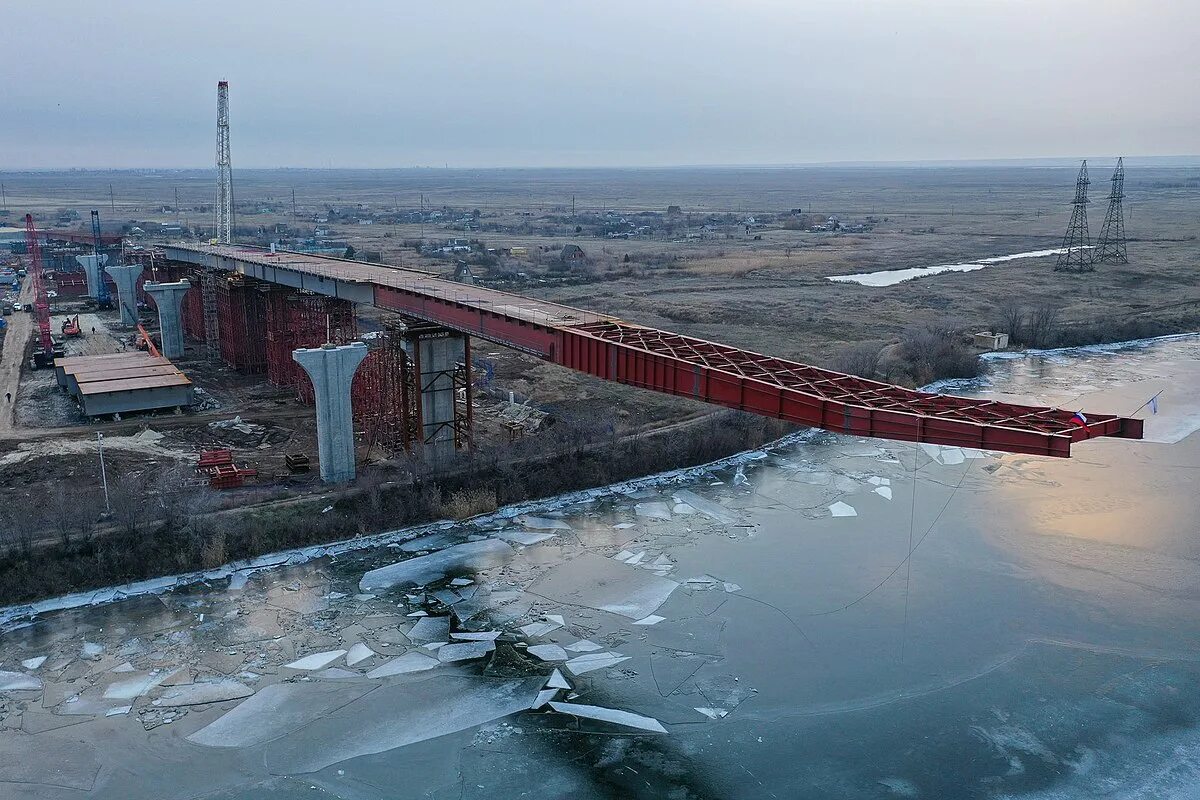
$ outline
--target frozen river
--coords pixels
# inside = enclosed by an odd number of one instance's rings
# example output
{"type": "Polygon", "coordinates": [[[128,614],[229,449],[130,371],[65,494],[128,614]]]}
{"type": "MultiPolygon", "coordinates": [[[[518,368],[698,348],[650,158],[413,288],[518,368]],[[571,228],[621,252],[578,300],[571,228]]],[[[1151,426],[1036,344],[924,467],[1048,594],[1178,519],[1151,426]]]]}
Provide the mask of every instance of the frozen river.
{"type": "Polygon", "coordinates": [[[845,283],[856,283],[864,286],[877,287],[885,287],[916,279],[949,272],[970,272],[984,269],[992,265],[1018,260],[1056,256],[1064,252],[1064,248],[1055,248],[990,257],[964,262],[925,267],[883,270],[872,272],[830,276],[826,279],[830,281],[845,283]]]}
{"type": "Polygon", "coordinates": [[[1076,457],[1063,461],[814,434],[704,469],[576,496],[479,520],[396,534],[367,548],[213,575],[207,580],[87,607],[10,614],[0,641],[0,798],[680,798],[1194,798],[1200,790],[1200,493],[1195,490],[1200,444],[1200,339],[1184,338],[1111,351],[1097,349],[993,360],[990,379],[957,389],[1041,401],[1146,417],[1148,441],[1100,440],[1075,446],[1076,457]]]}

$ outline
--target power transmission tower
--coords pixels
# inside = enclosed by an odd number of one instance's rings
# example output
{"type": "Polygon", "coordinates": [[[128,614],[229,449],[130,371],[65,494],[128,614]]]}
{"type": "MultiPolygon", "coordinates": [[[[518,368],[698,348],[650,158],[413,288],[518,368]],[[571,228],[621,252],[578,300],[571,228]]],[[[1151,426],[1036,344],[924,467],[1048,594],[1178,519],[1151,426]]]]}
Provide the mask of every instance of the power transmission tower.
{"type": "Polygon", "coordinates": [[[1087,188],[1089,184],[1086,160],[1084,159],[1077,177],[1075,197],[1072,203],[1073,209],[1071,218],[1054,271],[1079,272],[1086,272],[1094,270],[1086,212],[1087,198],[1087,188]]]}
{"type": "Polygon", "coordinates": [[[1099,243],[1095,251],[1094,261],[1098,263],[1112,263],[1127,264],[1128,262],[1122,204],[1124,179],[1123,158],[1119,158],[1111,180],[1111,188],[1107,213],[1103,224],[1099,243]]]}
{"type": "Polygon", "coordinates": [[[215,213],[215,237],[219,243],[230,243],[233,220],[233,204],[229,130],[228,81],[219,81],[217,91],[217,142],[216,155],[218,174],[215,213]]]}

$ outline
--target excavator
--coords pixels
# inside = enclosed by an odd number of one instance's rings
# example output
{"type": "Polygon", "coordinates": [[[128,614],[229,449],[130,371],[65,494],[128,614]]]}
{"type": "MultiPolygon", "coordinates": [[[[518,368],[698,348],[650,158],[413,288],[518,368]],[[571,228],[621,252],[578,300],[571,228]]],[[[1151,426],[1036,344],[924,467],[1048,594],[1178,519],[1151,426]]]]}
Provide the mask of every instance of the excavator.
{"type": "Polygon", "coordinates": [[[79,315],[75,315],[73,318],[69,317],[64,320],[61,327],[61,331],[64,336],[70,338],[79,337],[82,332],[79,319],[79,315]]]}

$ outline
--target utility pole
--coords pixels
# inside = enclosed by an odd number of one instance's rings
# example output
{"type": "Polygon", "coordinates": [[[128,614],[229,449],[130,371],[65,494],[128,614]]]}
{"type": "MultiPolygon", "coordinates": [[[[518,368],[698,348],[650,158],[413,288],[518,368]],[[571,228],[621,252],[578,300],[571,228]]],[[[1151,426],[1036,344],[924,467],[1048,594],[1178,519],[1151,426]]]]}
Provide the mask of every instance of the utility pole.
{"type": "Polygon", "coordinates": [[[174,205],[176,226],[179,224],[180,215],[179,202],[178,191],[178,187],[174,187],[174,205]]]}
{"type": "Polygon", "coordinates": [[[100,467],[106,507],[106,515],[111,515],[111,509],[106,474],[102,442],[103,434],[97,431],[97,440],[98,446],[100,467]]]}
{"type": "Polygon", "coordinates": [[[8,211],[6,199],[6,194],[4,184],[0,181],[0,202],[2,202],[3,210],[8,211]]]}
{"type": "Polygon", "coordinates": [[[113,190],[113,185],[110,183],[109,187],[110,191],[110,209],[115,215],[115,198],[113,190]]]}

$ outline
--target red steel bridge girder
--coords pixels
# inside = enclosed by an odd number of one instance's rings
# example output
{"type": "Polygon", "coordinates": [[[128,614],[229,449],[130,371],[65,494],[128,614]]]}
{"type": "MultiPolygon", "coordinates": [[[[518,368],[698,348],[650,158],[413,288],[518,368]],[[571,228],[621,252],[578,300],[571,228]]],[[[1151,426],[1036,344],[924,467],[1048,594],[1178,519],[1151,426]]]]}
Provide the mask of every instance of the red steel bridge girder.
{"type": "Polygon", "coordinates": [[[1061,457],[1069,456],[1072,442],[1099,437],[1142,438],[1142,420],[1089,413],[1087,427],[1080,425],[1069,411],[926,393],[830,371],[622,321],[615,318],[549,302],[453,282],[413,270],[289,252],[268,252],[239,246],[166,245],[168,256],[220,270],[235,270],[256,278],[374,305],[522,351],[599,378],[852,435],[1061,457]]]}

